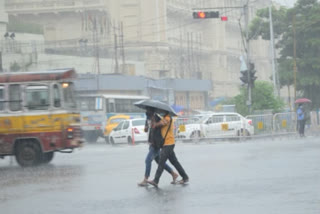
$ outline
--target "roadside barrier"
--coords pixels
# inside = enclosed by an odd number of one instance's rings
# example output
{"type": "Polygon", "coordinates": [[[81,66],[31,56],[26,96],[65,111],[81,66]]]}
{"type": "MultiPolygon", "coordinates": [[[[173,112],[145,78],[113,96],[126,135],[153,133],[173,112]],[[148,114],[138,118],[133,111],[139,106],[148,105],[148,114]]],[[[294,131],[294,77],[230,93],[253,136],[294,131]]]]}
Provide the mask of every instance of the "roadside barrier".
{"type": "Polygon", "coordinates": [[[285,113],[276,113],[273,117],[273,134],[283,134],[296,133],[297,127],[297,120],[296,113],[292,112],[289,112],[285,113]]]}
{"type": "MultiPolygon", "coordinates": [[[[199,116],[179,117],[174,120],[175,140],[198,142],[202,140],[209,139],[245,140],[249,138],[284,136],[295,136],[297,132],[297,117],[295,112],[286,112],[284,113],[253,115],[249,115],[245,117],[245,120],[239,121],[241,120],[239,116],[229,115],[226,114],[225,116],[217,115],[209,119],[206,119],[206,123],[201,122],[207,116],[205,115],[199,116]]],[[[310,112],[310,118],[307,114],[306,130],[306,134],[310,133],[312,135],[320,135],[320,112],[310,112]]]]}
{"type": "Polygon", "coordinates": [[[250,115],[246,116],[246,119],[248,119],[252,120],[252,124],[254,128],[254,136],[258,136],[271,135],[273,134],[273,115],[271,114],[267,114],[263,115],[250,115]]]}

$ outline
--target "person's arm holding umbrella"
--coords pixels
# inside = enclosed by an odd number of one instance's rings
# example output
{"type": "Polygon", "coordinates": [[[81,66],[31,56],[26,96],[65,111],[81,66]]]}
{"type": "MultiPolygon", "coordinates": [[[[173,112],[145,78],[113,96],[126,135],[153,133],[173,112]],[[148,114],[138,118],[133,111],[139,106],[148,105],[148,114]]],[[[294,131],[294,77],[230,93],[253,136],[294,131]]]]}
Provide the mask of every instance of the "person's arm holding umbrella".
{"type": "MultiPolygon", "coordinates": [[[[157,128],[165,126],[168,124],[169,124],[170,121],[169,121],[168,122],[168,117],[166,117],[164,116],[159,122],[155,122],[153,123],[152,128],[157,128]]],[[[169,120],[170,120],[170,118],[169,116],[169,120]]]]}

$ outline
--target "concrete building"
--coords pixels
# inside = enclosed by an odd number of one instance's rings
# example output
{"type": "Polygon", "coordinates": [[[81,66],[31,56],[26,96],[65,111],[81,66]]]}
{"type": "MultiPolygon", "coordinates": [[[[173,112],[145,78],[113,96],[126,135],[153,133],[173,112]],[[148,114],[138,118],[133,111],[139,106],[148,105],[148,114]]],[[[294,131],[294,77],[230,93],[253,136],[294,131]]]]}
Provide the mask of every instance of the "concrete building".
{"type": "Polygon", "coordinates": [[[102,74],[98,76],[90,74],[81,74],[75,82],[76,90],[79,95],[90,94],[104,94],[119,95],[123,94],[130,95],[143,95],[158,100],[163,101],[171,105],[183,106],[187,109],[209,109],[209,104],[208,91],[212,90],[212,85],[210,80],[197,80],[175,79],[167,78],[159,80],[140,76],[129,76],[118,74],[102,74]]]}
{"type": "Polygon", "coordinates": [[[6,27],[8,20],[8,15],[5,11],[4,0],[0,0],[0,32],[1,38],[6,32],[6,27]]]}
{"type": "MultiPolygon", "coordinates": [[[[6,27],[7,27],[8,17],[7,13],[5,12],[4,1],[5,0],[0,0],[0,33],[1,37],[7,32],[6,27]]],[[[3,67],[2,52],[0,49],[0,71],[4,70],[3,69],[3,67]]]]}
{"type": "MultiPolygon", "coordinates": [[[[44,28],[45,48],[45,53],[83,55],[96,57],[110,57],[113,61],[114,69],[99,71],[114,73],[125,73],[136,76],[137,72],[128,72],[128,60],[144,62],[145,76],[156,79],[163,78],[203,79],[212,81],[213,89],[208,93],[211,99],[218,97],[230,97],[235,95],[239,92],[240,80],[240,62],[239,57],[244,54],[244,50],[239,25],[239,20],[244,29],[244,20],[243,9],[239,8],[230,9],[229,7],[243,6],[246,1],[242,0],[209,1],[203,0],[73,0],[60,1],[56,0],[23,0],[6,0],[6,9],[10,16],[18,17],[26,21],[42,24],[44,28]],[[219,7],[220,15],[228,16],[228,22],[223,22],[219,19],[196,20],[192,18],[192,8],[215,8],[219,7]],[[88,49],[84,54],[79,51],[85,45],[88,49]]],[[[258,40],[251,43],[252,60],[256,64],[258,79],[270,81],[271,71],[271,64],[269,60],[269,42],[258,40]]],[[[257,0],[250,5],[250,17],[252,18],[256,10],[267,5],[263,0],[257,0]]]]}

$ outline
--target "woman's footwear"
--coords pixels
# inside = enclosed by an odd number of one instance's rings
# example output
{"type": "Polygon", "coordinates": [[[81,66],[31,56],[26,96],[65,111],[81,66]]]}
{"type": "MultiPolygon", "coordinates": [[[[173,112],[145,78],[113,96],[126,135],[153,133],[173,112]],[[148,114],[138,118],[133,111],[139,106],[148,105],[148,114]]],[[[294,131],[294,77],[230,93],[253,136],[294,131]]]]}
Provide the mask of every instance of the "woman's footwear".
{"type": "Polygon", "coordinates": [[[172,174],[173,182],[172,180],[171,184],[175,184],[176,183],[176,179],[177,179],[179,175],[173,171],[171,174],[172,174]]]}
{"type": "Polygon", "coordinates": [[[142,182],[138,183],[138,186],[148,186],[148,184],[147,180],[143,180],[142,182]]]}
{"type": "Polygon", "coordinates": [[[189,181],[188,177],[187,179],[183,179],[177,182],[180,184],[187,184],[189,181]]]}

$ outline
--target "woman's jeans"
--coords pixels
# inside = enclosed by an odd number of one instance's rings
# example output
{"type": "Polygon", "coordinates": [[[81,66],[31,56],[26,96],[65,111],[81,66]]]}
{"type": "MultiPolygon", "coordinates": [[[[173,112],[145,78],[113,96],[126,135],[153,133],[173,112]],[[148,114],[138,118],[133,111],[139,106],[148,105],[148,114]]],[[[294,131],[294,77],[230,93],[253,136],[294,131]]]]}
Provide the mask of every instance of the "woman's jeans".
{"type": "MultiPolygon", "coordinates": [[[[146,166],[145,171],[145,176],[147,179],[150,175],[151,170],[152,162],[154,159],[159,165],[160,149],[156,149],[152,146],[150,144],[149,149],[149,151],[146,157],[145,162],[146,166]]],[[[165,163],[164,168],[167,172],[171,174],[173,170],[165,163]]]]}

